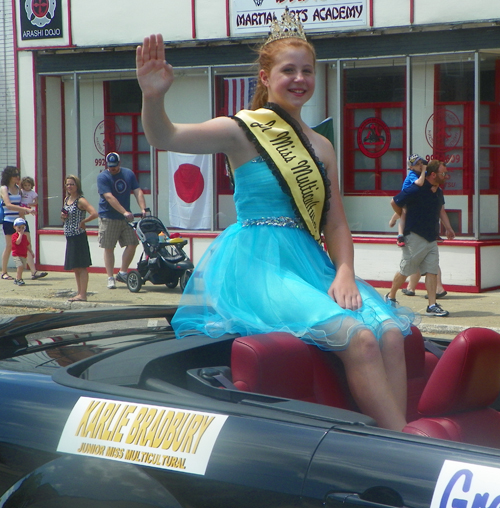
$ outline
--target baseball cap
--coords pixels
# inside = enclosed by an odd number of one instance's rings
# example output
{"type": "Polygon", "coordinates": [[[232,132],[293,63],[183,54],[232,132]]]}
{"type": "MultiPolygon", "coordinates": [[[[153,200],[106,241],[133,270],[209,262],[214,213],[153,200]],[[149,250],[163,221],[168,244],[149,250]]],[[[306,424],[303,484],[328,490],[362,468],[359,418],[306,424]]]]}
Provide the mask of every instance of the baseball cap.
{"type": "Polygon", "coordinates": [[[419,155],[417,154],[413,154],[409,156],[408,161],[409,165],[413,166],[417,164],[421,160],[423,164],[426,165],[429,163],[419,155]]]}
{"type": "Polygon", "coordinates": [[[120,156],[115,152],[111,152],[107,154],[106,159],[106,163],[108,167],[115,167],[119,165],[120,161],[120,156]]]}
{"type": "Polygon", "coordinates": [[[17,226],[26,225],[26,223],[25,219],[21,218],[16,218],[14,222],[14,226],[17,226]]]}

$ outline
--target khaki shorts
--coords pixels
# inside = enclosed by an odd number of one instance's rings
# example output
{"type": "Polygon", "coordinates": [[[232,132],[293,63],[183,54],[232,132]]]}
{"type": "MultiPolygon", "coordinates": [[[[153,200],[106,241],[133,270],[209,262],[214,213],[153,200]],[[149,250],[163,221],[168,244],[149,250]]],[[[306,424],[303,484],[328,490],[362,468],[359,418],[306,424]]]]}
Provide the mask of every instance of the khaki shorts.
{"type": "Polygon", "coordinates": [[[18,256],[13,256],[13,259],[15,263],[15,268],[20,267],[22,266],[25,270],[27,267],[27,258],[18,256]]]}
{"type": "Polygon", "coordinates": [[[405,276],[409,276],[420,271],[421,275],[428,273],[437,275],[439,268],[439,254],[437,241],[429,242],[422,237],[414,233],[405,236],[405,247],[402,248],[402,259],[400,265],[400,273],[405,276]]]}
{"type": "Polygon", "coordinates": [[[119,220],[103,218],[99,218],[99,229],[98,240],[100,248],[109,249],[114,249],[118,241],[121,247],[124,247],[130,245],[138,245],[139,242],[135,232],[132,227],[128,224],[126,220],[119,220]]]}

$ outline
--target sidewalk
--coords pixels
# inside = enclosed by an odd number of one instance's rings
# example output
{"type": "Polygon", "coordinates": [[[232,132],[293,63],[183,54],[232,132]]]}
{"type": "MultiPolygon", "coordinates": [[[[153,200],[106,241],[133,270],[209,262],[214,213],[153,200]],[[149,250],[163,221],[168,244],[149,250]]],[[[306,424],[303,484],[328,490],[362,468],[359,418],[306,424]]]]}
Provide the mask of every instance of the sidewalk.
{"type": "MultiPolygon", "coordinates": [[[[50,272],[46,278],[32,281],[29,276],[25,278],[26,285],[21,287],[14,285],[12,281],[0,280],[0,306],[24,308],[26,314],[38,309],[61,310],[89,308],[116,305],[177,305],[181,294],[180,288],[170,289],[163,285],[154,285],[148,282],[144,285],[139,293],[131,293],[125,284],[119,283],[114,291],[106,288],[107,280],[105,274],[90,273],[88,302],[69,303],[67,299],[75,294],[76,283],[73,273],[63,272],[50,272]]],[[[427,301],[424,297],[426,291],[418,290],[415,297],[404,296],[400,290],[397,297],[400,305],[408,306],[415,312],[421,314],[420,330],[426,334],[448,335],[452,336],[469,327],[488,327],[500,332],[500,291],[480,293],[450,293],[444,298],[437,301],[451,314],[446,318],[425,316],[427,301]]],[[[387,288],[378,288],[377,290],[382,296],[388,292],[387,288]]]]}

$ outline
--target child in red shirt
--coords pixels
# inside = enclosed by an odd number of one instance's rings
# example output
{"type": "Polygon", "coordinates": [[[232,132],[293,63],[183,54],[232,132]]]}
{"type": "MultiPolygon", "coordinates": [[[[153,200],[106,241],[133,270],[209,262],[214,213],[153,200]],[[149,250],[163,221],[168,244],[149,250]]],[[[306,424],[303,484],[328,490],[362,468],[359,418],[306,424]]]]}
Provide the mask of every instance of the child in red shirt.
{"type": "Polygon", "coordinates": [[[25,233],[26,225],[25,219],[21,218],[17,218],[14,222],[14,228],[16,232],[12,236],[12,254],[17,270],[16,277],[13,284],[20,286],[25,285],[25,283],[22,278],[23,270],[26,268],[29,256],[32,256],[29,247],[30,243],[25,233]]]}

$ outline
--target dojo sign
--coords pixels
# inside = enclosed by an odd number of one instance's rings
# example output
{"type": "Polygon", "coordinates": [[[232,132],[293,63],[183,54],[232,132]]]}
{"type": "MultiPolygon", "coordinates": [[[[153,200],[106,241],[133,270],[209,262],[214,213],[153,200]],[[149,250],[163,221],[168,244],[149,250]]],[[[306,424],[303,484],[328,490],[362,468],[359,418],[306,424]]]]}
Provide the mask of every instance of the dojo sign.
{"type": "Polygon", "coordinates": [[[23,41],[32,40],[63,38],[62,14],[61,9],[61,0],[19,0],[19,12],[21,28],[21,38],[23,41]]]}

